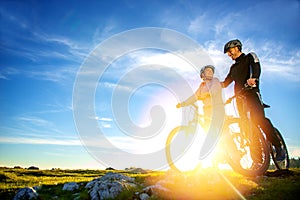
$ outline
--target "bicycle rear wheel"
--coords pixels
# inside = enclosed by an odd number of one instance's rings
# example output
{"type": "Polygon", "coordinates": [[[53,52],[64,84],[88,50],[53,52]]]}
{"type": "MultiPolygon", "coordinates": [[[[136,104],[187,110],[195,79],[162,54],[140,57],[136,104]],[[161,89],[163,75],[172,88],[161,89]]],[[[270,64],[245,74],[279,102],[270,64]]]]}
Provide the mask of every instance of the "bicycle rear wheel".
{"type": "Polygon", "coordinates": [[[289,167],[289,159],[288,150],[284,140],[281,134],[277,128],[274,128],[275,134],[278,139],[279,140],[281,145],[281,149],[283,150],[285,154],[284,159],[280,160],[276,160],[276,151],[275,146],[270,143],[271,155],[273,161],[277,169],[281,170],[290,168],[289,167]]]}
{"type": "Polygon", "coordinates": [[[268,168],[270,163],[270,153],[269,148],[266,142],[264,137],[256,126],[253,126],[253,133],[255,133],[255,141],[247,137],[245,133],[241,133],[240,123],[240,119],[234,118],[228,121],[227,128],[227,140],[226,145],[227,157],[227,161],[234,171],[246,176],[259,176],[264,174],[268,168]]]}

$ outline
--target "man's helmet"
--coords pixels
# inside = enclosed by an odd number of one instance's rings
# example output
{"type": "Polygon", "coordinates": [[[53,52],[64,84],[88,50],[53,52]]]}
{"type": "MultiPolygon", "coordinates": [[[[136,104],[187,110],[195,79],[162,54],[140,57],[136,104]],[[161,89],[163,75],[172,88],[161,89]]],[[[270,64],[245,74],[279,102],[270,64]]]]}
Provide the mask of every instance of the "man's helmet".
{"type": "Polygon", "coordinates": [[[214,74],[215,70],[215,67],[211,65],[207,65],[203,67],[202,67],[200,71],[200,77],[203,78],[204,78],[204,73],[205,69],[210,68],[211,68],[214,74]]]}
{"type": "Polygon", "coordinates": [[[242,48],[242,43],[237,39],[234,40],[232,40],[226,43],[224,47],[224,53],[228,53],[227,52],[230,48],[235,47],[237,46],[241,52],[242,48]]]}

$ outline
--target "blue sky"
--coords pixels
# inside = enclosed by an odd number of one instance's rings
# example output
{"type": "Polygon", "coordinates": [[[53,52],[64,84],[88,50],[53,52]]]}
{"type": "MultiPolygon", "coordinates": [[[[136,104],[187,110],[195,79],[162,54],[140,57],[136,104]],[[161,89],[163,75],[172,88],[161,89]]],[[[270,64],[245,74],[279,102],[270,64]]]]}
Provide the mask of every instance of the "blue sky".
{"type": "MultiPolygon", "coordinates": [[[[198,44],[209,58],[210,63],[216,66],[218,79],[223,80],[232,62],[223,52],[223,46],[228,40],[239,38],[244,44],[243,52],[255,51],[259,57],[262,67],[261,88],[264,101],[272,106],[266,111],[267,115],[284,136],[292,157],[300,157],[299,112],[300,84],[300,2],[295,0],[242,1],[142,1],[125,0],[121,1],[50,1],[17,1],[1,0],[0,5],[0,91],[0,166],[19,166],[27,167],[34,165],[43,168],[104,168],[107,163],[102,163],[92,150],[82,144],[83,136],[76,128],[76,118],[74,121],[74,89],[77,78],[94,51],[104,42],[115,35],[139,28],[152,27],[164,28],[178,32],[198,44]]],[[[197,71],[191,70],[186,62],[171,54],[160,49],[142,49],[134,51],[114,60],[103,74],[95,91],[94,119],[107,138],[117,147],[132,154],[146,154],[162,147],[164,143],[164,136],[154,139],[159,135],[166,135],[169,129],[176,126],[181,113],[174,108],[178,99],[157,84],[146,85],[133,91],[128,102],[124,102],[121,95],[115,102],[111,101],[114,89],[125,89],[148,78],[152,80],[171,80],[169,87],[181,84],[180,79],[170,79],[164,72],[163,66],[173,67],[189,84],[194,91],[200,83],[197,71]],[[166,114],[165,132],[152,137],[141,138],[128,132],[124,122],[115,115],[112,105],[125,105],[134,124],[143,128],[149,124],[151,108],[158,104],[162,106],[156,110],[159,114],[164,107],[166,114]],[[134,71],[136,66],[145,66],[141,71],[134,71]]],[[[100,154],[110,159],[123,161],[130,166],[152,167],[138,162],[130,162],[103,144],[99,140],[100,154]]],[[[109,50],[121,48],[116,45],[109,50]]],[[[146,33],[144,40],[148,39],[146,33]]]]}

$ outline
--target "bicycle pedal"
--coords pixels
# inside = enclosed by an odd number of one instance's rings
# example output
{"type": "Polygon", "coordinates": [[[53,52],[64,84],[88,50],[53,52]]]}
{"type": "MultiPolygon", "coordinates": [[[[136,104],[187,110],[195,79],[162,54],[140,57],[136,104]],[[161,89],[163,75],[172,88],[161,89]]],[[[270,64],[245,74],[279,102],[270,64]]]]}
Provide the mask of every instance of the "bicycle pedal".
{"type": "Polygon", "coordinates": [[[253,170],[256,170],[262,167],[263,164],[261,163],[254,162],[251,166],[252,171],[253,170]]]}

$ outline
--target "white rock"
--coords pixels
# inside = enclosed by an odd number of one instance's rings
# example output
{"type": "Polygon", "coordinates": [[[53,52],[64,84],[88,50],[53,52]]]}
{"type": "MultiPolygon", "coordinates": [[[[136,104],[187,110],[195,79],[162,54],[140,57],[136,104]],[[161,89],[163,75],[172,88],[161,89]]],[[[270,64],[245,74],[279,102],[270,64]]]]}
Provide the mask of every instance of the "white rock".
{"type": "Polygon", "coordinates": [[[85,187],[89,192],[89,194],[92,200],[100,200],[109,198],[113,199],[120,194],[123,190],[131,187],[135,187],[136,185],[134,182],[134,178],[128,177],[118,173],[114,173],[110,172],[99,178],[93,180],[88,183],[85,187]]]}
{"type": "Polygon", "coordinates": [[[79,185],[75,182],[67,182],[69,183],[65,183],[62,190],[71,191],[77,190],[79,187],[79,185]]]}
{"type": "Polygon", "coordinates": [[[140,200],[147,200],[151,197],[149,195],[145,193],[141,193],[139,196],[140,200]]]}
{"type": "Polygon", "coordinates": [[[23,188],[19,189],[13,199],[14,200],[28,200],[37,199],[38,197],[38,193],[31,187],[25,187],[27,188],[23,188]]]}

